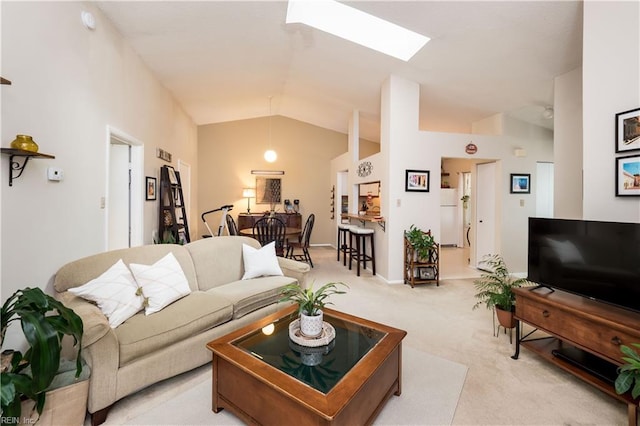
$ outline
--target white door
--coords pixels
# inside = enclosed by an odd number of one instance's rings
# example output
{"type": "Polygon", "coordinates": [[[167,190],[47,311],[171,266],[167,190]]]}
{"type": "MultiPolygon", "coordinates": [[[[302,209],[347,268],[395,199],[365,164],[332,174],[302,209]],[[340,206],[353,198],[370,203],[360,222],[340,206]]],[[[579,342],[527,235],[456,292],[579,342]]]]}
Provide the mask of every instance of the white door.
{"type": "Polygon", "coordinates": [[[476,236],[475,240],[476,246],[476,267],[482,269],[479,263],[486,254],[496,254],[496,225],[495,221],[496,213],[496,165],[493,161],[492,163],[478,164],[476,167],[477,175],[476,198],[476,236]]]}
{"type": "Polygon", "coordinates": [[[105,180],[107,186],[105,192],[106,197],[105,234],[105,249],[110,250],[138,246],[143,244],[143,205],[145,192],[143,170],[143,144],[131,137],[109,126],[107,126],[107,161],[106,168],[108,175],[105,180]]]}
{"type": "Polygon", "coordinates": [[[109,174],[108,193],[107,197],[108,203],[108,238],[107,249],[111,250],[130,247],[131,239],[130,220],[131,216],[130,203],[131,199],[130,186],[130,145],[121,143],[116,140],[112,140],[110,144],[109,163],[109,174]]]}

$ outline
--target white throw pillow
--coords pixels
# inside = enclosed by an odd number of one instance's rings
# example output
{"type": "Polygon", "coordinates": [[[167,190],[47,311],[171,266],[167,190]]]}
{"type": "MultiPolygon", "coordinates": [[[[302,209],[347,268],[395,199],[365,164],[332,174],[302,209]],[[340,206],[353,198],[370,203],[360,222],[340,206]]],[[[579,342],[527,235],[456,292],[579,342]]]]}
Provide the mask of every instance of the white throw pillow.
{"type": "Polygon", "coordinates": [[[187,295],[191,292],[187,279],[180,265],[175,257],[172,253],[168,253],[167,255],[152,265],[130,264],[129,266],[138,284],[141,288],[145,301],[145,314],[148,315],[159,311],[173,302],[187,295]]]}
{"type": "Polygon", "coordinates": [[[245,272],[242,278],[244,280],[264,276],[282,276],[284,275],[279,265],[275,250],[275,242],[272,242],[259,249],[256,249],[243,243],[243,259],[245,272]]]}
{"type": "Polygon", "coordinates": [[[96,303],[104,315],[108,318],[111,328],[115,328],[142,309],[144,300],[141,294],[137,294],[138,286],[130,271],[121,259],[98,277],[79,287],[71,288],[68,291],[73,294],[96,303]]]}

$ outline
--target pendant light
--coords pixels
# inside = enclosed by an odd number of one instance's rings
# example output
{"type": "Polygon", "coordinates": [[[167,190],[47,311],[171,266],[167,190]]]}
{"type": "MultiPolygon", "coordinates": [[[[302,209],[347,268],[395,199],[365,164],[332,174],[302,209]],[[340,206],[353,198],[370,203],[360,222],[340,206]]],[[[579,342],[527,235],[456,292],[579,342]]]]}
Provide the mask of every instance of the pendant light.
{"type": "Polygon", "coordinates": [[[264,154],[264,158],[267,162],[272,163],[277,160],[277,154],[272,148],[272,98],[270,95],[269,100],[269,148],[264,154]]]}

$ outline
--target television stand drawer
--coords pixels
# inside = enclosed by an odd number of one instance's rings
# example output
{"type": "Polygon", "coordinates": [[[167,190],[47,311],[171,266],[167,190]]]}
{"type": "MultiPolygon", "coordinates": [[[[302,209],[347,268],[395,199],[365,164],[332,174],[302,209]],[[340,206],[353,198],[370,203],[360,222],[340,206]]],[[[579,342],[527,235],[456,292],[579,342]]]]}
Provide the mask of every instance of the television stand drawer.
{"type": "Polygon", "coordinates": [[[516,306],[516,317],[520,320],[549,333],[561,339],[575,344],[618,364],[623,363],[620,345],[628,345],[632,343],[640,342],[640,327],[635,335],[625,327],[601,317],[577,309],[573,309],[569,306],[565,307],[552,303],[545,297],[526,297],[528,294],[517,293],[516,306]]]}

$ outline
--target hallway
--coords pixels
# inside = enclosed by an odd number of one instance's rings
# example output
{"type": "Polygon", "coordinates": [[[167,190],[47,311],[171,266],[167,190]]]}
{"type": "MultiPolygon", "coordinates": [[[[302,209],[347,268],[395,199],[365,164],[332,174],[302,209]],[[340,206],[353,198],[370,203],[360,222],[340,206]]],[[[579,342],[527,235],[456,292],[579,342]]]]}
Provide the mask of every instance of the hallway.
{"type": "Polygon", "coordinates": [[[455,278],[459,279],[468,278],[475,278],[480,277],[481,271],[469,265],[469,247],[462,248],[452,247],[441,247],[440,252],[440,279],[451,279],[455,278]]]}

